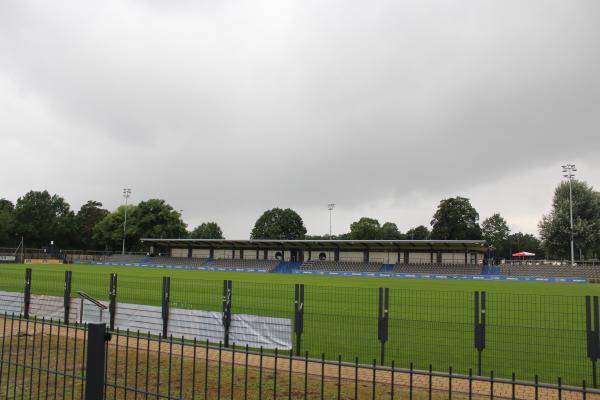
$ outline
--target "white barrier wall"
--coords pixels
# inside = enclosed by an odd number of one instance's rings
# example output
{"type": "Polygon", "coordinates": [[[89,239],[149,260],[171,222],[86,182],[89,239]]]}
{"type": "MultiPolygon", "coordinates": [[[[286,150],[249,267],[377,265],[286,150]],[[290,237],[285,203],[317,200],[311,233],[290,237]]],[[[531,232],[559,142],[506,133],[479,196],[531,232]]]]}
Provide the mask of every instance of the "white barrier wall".
{"type": "MultiPolygon", "coordinates": [[[[409,255],[409,263],[416,263],[414,264],[423,263],[431,263],[431,256],[429,252],[424,253],[416,252],[410,252],[409,255]]],[[[435,253],[434,255],[434,263],[435,261],[435,253]]]]}
{"type": "Polygon", "coordinates": [[[364,256],[363,252],[358,251],[360,252],[353,251],[355,252],[347,251],[340,251],[339,257],[339,261],[354,262],[363,262],[364,260],[364,256]]]}
{"type": "Polygon", "coordinates": [[[209,258],[210,256],[210,250],[208,249],[192,249],[192,257],[195,258],[209,258]]]}
{"type": "Polygon", "coordinates": [[[22,293],[12,292],[8,292],[0,291],[0,310],[3,314],[5,312],[8,314],[19,314],[22,312],[23,300],[24,297],[22,293]]]}
{"type": "MultiPolygon", "coordinates": [[[[319,254],[324,254],[325,256],[324,260],[321,261],[334,261],[335,259],[335,255],[334,251],[328,251],[312,250],[310,260],[314,261],[318,261],[320,260],[319,256],[321,255],[319,254]]],[[[308,254],[307,252],[306,255],[308,254]]]]}
{"type": "Polygon", "coordinates": [[[257,254],[257,250],[253,249],[248,249],[244,250],[244,259],[251,260],[256,260],[257,254]]]}
{"type": "MultiPolygon", "coordinates": [[[[242,314],[232,314],[229,339],[232,344],[257,348],[261,346],[266,349],[290,350],[292,346],[292,319],[242,314]]],[[[224,330],[221,312],[169,308],[168,334],[178,338],[193,339],[215,342],[224,341],[224,330]]],[[[154,335],[162,334],[162,307],[123,303],[117,303],[115,318],[115,328],[154,335]]],[[[40,318],[64,319],[63,297],[31,295],[30,315],[40,318]]],[[[71,322],[109,322],[110,315],[107,309],[102,311],[95,305],[87,301],[83,302],[83,312],[80,319],[80,298],[72,298],[69,316],[71,322]]],[[[23,295],[15,292],[0,292],[0,312],[21,314],[23,305],[23,295]]],[[[100,303],[108,307],[108,302],[102,301],[100,303]]]]}
{"type": "Polygon", "coordinates": [[[369,255],[369,261],[372,262],[380,262],[384,264],[394,264],[398,262],[398,254],[395,250],[391,252],[370,252],[369,255]]]}
{"type": "Polygon", "coordinates": [[[214,249],[214,259],[232,259],[233,254],[233,250],[223,249],[214,249]]]}
{"type": "Polygon", "coordinates": [[[465,256],[464,252],[462,253],[442,253],[442,263],[453,264],[465,264],[465,256]]]}
{"type": "Polygon", "coordinates": [[[171,251],[171,256],[174,257],[188,257],[188,249],[186,248],[172,248],[171,251]]]}

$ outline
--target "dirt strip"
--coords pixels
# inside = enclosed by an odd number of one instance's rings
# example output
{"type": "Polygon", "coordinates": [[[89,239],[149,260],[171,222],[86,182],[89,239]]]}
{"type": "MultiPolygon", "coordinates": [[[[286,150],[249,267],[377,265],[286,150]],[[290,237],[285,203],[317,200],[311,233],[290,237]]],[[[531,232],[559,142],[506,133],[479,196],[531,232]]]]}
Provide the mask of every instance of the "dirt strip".
{"type": "MultiPolygon", "coordinates": [[[[426,372],[420,374],[416,372],[411,375],[408,371],[376,371],[364,365],[358,367],[345,365],[328,364],[322,365],[320,361],[295,359],[290,360],[288,354],[275,358],[272,353],[266,353],[262,356],[254,354],[245,354],[244,349],[237,349],[234,358],[231,349],[206,348],[205,344],[199,344],[196,348],[196,358],[221,363],[230,365],[232,361],[239,367],[247,366],[253,368],[258,368],[262,365],[264,369],[275,370],[275,363],[278,373],[286,374],[291,370],[293,374],[304,375],[305,371],[310,375],[330,380],[354,381],[356,377],[362,383],[376,381],[378,385],[391,385],[393,378],[394,386],[406,388],[412,386],[415,391],[427,391],[430,385],[434,391],[448,393],[451,384],[453,394],[469,394],[469,380],[464,378],[427,376],[426,372]]],[[[592,393],[583,394],[564,389],[560,394],[558,389],[537,388],[537,394],[535,388],[528,385],[493,382],[489,382],[472,380],[470,389],[473,396],[491,398],[492,389],[494,398],[512,398],[513,390],[516,399],[529,400],[541,399],[546,400],[581,400],[585,399],[600,400],[600,394],[592,393]]],[[[36,325],[31,319],[28,325],[26,321],[12,320],[0,318],[0,343],[3,336],[9,336],[12,329],[13,335],[36,334],[55,335],[59,334],[57,326],[43,325],[39,319],[36,325]]],[[[168,353],[171,347],[168,340],[163,340],[160,344],[155,338],[149,341],[142,336],[137,341],[137,336],[130,335],[128,346],[129,351],[135,350],[168,353]]],[[[194,346],[174,342],[172,346],[172,356],[192,359],[194,355],[194,346]]],[[[114,348],[118,346],[120,350],[125,350],[126,337],[122,335],[113,335],[109,345],[114,348]]],[[[83,340],[85,332],[83,329],[75,329],[71,327],[68,331],[68,335],[83,340]]],[[[67,335],[67,327],[61,326],[60,336],[67,335]]]]}

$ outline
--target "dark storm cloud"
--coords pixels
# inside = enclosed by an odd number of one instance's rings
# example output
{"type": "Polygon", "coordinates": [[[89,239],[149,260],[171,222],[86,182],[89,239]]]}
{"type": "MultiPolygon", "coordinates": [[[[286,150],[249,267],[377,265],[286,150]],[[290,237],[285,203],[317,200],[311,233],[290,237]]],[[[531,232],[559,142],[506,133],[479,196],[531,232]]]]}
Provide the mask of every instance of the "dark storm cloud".
{"type": "Polygon", "coordinates": [[[430,1],[359,1],[105,2],[92,6],[83,3],[3,2],[0,6],[0,130],[4,149],[2,159],[2,196],[13,199],[31,188],[60,192],[75,206],[92,197],[115,207],[122,186],[132,186],[135,198],[163,197],[180,210],[191,225],[208,219],[221,222],[228,237],[245,237],[259,212],[273,206],[292,206],[302,213],[311,232],[322,233],[327,229],[327,202],[337,202],[336,229],[345,231],[352,220],[365,214],[396,222],[403,228],[428,221],[439,198],[461,194],[471,198],[483,217],[500,210],[516,228],[534,232],[540,214],[547,211],[552,190],[560,176],[559,164],[569,160],[581,164],[583,177],[595,185],[598,181],[600,78],[600,49],[599,3],[595,1],[464,1],[456,2],[430,1]]]}

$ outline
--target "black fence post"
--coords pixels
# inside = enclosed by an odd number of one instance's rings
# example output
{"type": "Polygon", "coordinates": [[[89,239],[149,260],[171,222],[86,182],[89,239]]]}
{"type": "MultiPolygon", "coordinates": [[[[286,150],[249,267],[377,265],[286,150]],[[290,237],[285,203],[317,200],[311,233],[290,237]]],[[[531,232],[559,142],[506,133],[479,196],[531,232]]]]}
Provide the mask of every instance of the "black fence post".
{"type": "Polygon", "coordinates": [[[29,319],[29,314],[31,299],[31,286],[32,272],[31,268],[27,268],[25,272],[25,276],[24,299],[24,310],[23,314],[25,319],[29,319]]]}
{"type": "Polygon", "coordinates": [[[224,330],[224,346],[229,348],[229,339],[231,320],[232,284],[232,280],[224,280],[223,291],[223,316],[222,318],[224,330]]]}
{"type": "Polygon", "coordinates": [[[485,338],[486,324],[486,291],[478,292],[477,290],[474,294],[474,335],[475,347],[478,352],[478,375],[481,376],[482,372],[482,353],[485,348],[486,342],[485,338]]]}
{"type": "Polygon", "coordinates": [[[162,331],[162,336],[166,338],[168,334],[167,332],[168,330],[169,311],[170,295],[170,277],[163,277],[162,296],[162,320],[163,324],[162,331]]]}
{"type": "Polygon", "coordinates": [[[295,300],[294,304],[295,310],[295,320],[294,329],[296,337],[296,356],[300,356],[301,346],[301,336],[303,332],[303,328],[304,300],[304,284],[295,284],[295,300]]]}
{"type": "Polygon", "coordinates": [[[115,322],[116,308],[117,286],[117,273],[111,273],[110,278],[109,301],[109,329],[113,332],[115,329],[115,322]]]}
{"type": "Polygon", "coordinates": [[[389,288],[379,288],[378,327],[378,339],[381,345],[381,357],[380,361],[381,365],[384,365],[385,359],[385,344],[388,339],[389,313],[389,288]]]}
{"type": "Polygon", "coordinates": [[[67,324],[69,323],[69,315],[70,311],[71,295],[72,271],[65,271],[64,294],[64,323],[67,324]]]}
{"type": "Polygon", "coordinates": [[[597,388],[597,360],[600,353],[600,328],[599,305],[599,300],[598,296],[593,296],[593,308],[592,305],[592,299],[590,296],[586,296],[586,326],[587,348],[587,354],[591,361],[592,365],[592,383],[594,388],[597,388]]]}
{"type": "Polygon", "coordinates": [[[86,372],[85,395],[85,400],[103,400],[104,385],[105,351],[106,327],[106,323],[88,323],[87,340],[86,372]]]}

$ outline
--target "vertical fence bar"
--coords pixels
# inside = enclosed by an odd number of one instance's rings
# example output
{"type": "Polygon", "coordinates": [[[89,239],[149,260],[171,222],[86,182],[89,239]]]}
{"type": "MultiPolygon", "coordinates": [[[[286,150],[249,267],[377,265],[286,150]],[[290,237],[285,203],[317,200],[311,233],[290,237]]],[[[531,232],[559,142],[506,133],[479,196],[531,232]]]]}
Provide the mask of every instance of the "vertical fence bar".
{"type": "Polygon", "coordinates": [[[229,347],[229,338],[231,322],[232,282],[231,280],[223,280],[223,313],[222,322],[224,329],[224,338],[223,342],[225,347],[229,347]]]}
{"type": "Polygon", "coordinates": [[[72,271],[65,271],[64,292],[63,296],[64,298],[64,317],[63,319],[65,324],[69,324],[69,318],[71,298],[71,289],[72,275],[72,271]]]}
{"type": "Polygon", "coordinates": [[[389,288],[379,288],[378,316],[378,339],[380,343],[380,362],[383,366],[385,362],[385,344],[388,339],[389,315],[389,288]]]}
{"type": "Polygon", "coordinates": [[[30,268],[26,268],[25,273],[24,299],[24,308],[23,315],[24,313],[24,318],[28,319],[29,318],[29,314],[31,299],[31,289],[32,273],[32,269],[30,268]]]}
{"type": "Polygon", "coordinates": [[[111,273],[110,276],[109,300],[109,328],[112,332],[115,328],[116,303],[117,291],[117,273],[111,273]]]}
{"type": "Polygon", "coordinates": [[[303,332],[304,314],[304,284],[295,284],[295,300],[294,304],[295,312],[295,320],[294,329],[296,337],[296,356],[300,356],[301,346],[301,337],[303,332]]]}
{"type": "Polygon", "coordinates": [[[88,323],[87,340],[86,378],[85,391],[85,400],[99,400],[103,399],[104,385],[104,372],[105,356],[104,347],[106,332],[106,323],[88,323]]]}
{"type": "Polygon", "coordinates": [[[592,296],[585,296],[586,308],[586,325],[587,355],[591,362],[592,368],[592,385],[595,389],[597,386],[597,360],[599,355],[600,349],[598,321],[598,297],[594,296],[592,305],[592,296]]]}
{"type": "Polygon", "coordinates": [[[169,314],[170,290],[170,277],[163,277],[162,294],[162,336],[167,337],[168,326],[169,314]]]}
{"type": "Polygon", "coordinates": [[[477,290],[474,294],[474,337],[475,347],[478,353],[478,375],[482,376],[482,353],[485,348],[486,313],[486,291],[478,292],[477,290]]]}

